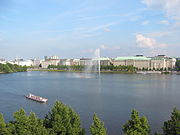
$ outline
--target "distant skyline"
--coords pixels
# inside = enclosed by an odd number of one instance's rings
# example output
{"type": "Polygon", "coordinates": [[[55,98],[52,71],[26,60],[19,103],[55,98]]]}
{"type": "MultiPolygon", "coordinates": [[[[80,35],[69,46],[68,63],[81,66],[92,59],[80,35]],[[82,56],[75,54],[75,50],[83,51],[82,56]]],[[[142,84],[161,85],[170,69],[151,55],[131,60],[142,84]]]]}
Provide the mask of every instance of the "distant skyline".
{"type": "Polygon", "coordinates": [[[141,54],[147,56],[154,56],[159,54],[163,54],[170,56],[180,57],[180,4],[180,0],[67,0],[0,0],[0,58],[10,59],[14,59],[16,56],[27,59],[32,58],[38,58],[40,59],[47,55],[47,56],[56,55],[65,58],[72,58],[91,57],[95,49],[100,48],[102,57],[132,56],[137,54],[141,54]]]}

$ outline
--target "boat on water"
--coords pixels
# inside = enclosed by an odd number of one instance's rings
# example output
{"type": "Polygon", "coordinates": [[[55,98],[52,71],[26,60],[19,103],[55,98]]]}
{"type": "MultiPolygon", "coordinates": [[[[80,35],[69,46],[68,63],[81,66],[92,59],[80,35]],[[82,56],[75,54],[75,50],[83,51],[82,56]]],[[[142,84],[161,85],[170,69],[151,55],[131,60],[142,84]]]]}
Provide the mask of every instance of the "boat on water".
{"type": "Polygon", "coordinates": [[[29,93],[29,94],[25,96],[27,98],[38,102],[45,103],[49,100],[48,99],[38,96],[32,95],[34,94],[29,93]]]}

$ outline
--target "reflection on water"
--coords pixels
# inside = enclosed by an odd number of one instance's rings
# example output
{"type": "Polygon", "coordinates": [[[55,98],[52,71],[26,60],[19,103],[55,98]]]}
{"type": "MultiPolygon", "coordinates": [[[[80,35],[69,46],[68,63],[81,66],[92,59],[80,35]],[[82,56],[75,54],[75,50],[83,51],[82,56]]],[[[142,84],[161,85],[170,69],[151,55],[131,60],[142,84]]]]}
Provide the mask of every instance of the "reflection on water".
{"type": "Polygon", "coordinates": [[[100,76],[98,73],[94,73],[88,72],[80,73],[76,72],[78,73],[67,73],[67,77],[70,78],[82,78],[86,79],[91,78],[98,78],[99,80],[100,76]]]}
{"type": "Polygon", "coordinates": [[[4,115],[6,120],[11,120],[13,112],[22,107],[28,112],[33,111],[40,117],[44,117],[56,100],[60,100],[71,106],[80,114],[83,126],[88,130],[92,120],[92,116],[94,112],[103,120],[110,134],[122,134],[120,127],[129,119],[130,113],[133,108],[139,110],[140,114],[148,117],[153,131],[160,131],[164,120],[168,120],[173,107],[177,107],[180,108],[179,98],[180,94],[180,76],[174,75],[148,74],[135,74],[131,75],[127,74],[101,74],[100,76],[96,73],[82,73],[48,72],[27,72],[22,73],[4,74],[0,75],[0,110],[4,115]],[[30,92],[49,99],[47,104],[42,104],[29,100],[23,96],[30,92]]]}

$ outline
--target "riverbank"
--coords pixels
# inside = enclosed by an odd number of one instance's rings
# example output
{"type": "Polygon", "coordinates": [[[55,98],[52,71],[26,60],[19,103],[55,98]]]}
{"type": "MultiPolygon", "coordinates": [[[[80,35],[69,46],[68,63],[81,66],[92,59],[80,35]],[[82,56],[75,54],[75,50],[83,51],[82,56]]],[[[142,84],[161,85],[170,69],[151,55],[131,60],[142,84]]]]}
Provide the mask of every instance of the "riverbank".
{"type": "Polygon", "coordinates": [[[1,64],[0,62],[0,72],[1,74],[6,73],[20,72],[22,72],[27,71],[27,67],[26,66],[22,66],[14,64],[6,63],[8,64],[1,64]]]}
{"type": "MultiPolygon", "coordinates": [[[[28,71],[39,71],[54,72],[69,72],[82,73],[86,73],[84,72],[88,73],[89,72],[90,73],[90,71],[86,71],[72,70],[60,70],[46,69],[28,69],[28,71]]],[[[112,73],[127,74],[134,74],[137,72],[127,71],[100,71],[100,73],[112,73]]],[[[99,73],[95,71],[92,71],[91,74],[92,72],[95,73],[99,73]]]]}
{"type": "MultiPolygon", "coordinates": [[[[180,73],[180,72],[174,71],[118,71],[104,70],[105,71],[100,71],[100,73],[110,73],[125,74],[175,74],[179,75],[180,73]]],[[[82,73],[86,73],[84,72],[88,73],[88,71],[80,70],[66,70],[50,69],[45,69],[39,68],[37,69],[27,69],[27,71],[38,71],[53,72],[67,72],[82,73]]],[[[98,71],[91,71],[91,73],[98,73],[98,71]]],[[[90,74],[90,71],[89,72],[90,74]]]]}

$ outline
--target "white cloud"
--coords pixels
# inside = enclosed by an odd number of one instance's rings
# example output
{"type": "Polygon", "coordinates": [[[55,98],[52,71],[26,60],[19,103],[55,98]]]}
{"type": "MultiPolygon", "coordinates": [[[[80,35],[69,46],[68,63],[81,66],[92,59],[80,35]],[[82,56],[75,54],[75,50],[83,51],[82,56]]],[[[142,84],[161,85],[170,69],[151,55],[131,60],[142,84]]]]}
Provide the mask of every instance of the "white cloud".
{"type": "Polygon", "coordinates": [[[157,43],[155,39],[147,37],[143,36],[145,35],[140,34],[136,34],[136,42],[138,46],[138,47],[143,48],[153,49],[158,48],[162,48],[166,47],[166,44],[158,43],[157,43]]]}
{"type": "Polygon", "coordinates": [[[145,25],[149,24],[149,21],[145,20],[147,21],[144,21],[140,24],[145,25]]]}
{"type": "Polygon", "coordinates": [[[142,17],[143,16],[135,15],[137,16],[132,16],[128,19],[133,22],[133,21],[137,21],[141,19],[142,17]]]}
{"type": "Polygon", "coordinates": [[[169,25],[170,24],[168,20],[161,20],[160,23],[165,25],[169,25]]]}
{"type": "Polygon", "coordinates": [[[161,10],[161,11],[165,12],[168,17],[176,20],[180,20],[180,0],[142,0],[143,3],[146,4],[149,8],[157,10],[161,10]]]}
{"type": "Polygon", "coordinates": [[[111,32],[111,29],[110,29],[106,27],[105,29],[104,27],[104,32],[111,32]]]}
{"type": "Polygon", "coordinates": [[[116,22],[110,22],[112,23],[104,24],[90,28],[90,29],[86,31],[88,32],[92,32],[100,30],[108,27],[114,25],[118,23],[116,22]]]}
{"type": "Polygon", "coordinates": [[[102,33],[88,33],[80,35],[80,37],[89,38],[90,37],[94,37],[100,35],[102,33]]]}
{"type": "Polygon", "coordinates": [[[106,45],[102,45],[101,44],[100,49],[105,50],[117,50],[121,48],[118,46],[112,46],[110,47],[106,45]]]}
{"type": "Polygon", "coordinates": [[[177,32],[178,31],[174,31],[170,30],[172,31],[160,31],[148,33],[148,36],[153,37],[162,37],[169,36],[177,32]]]}

